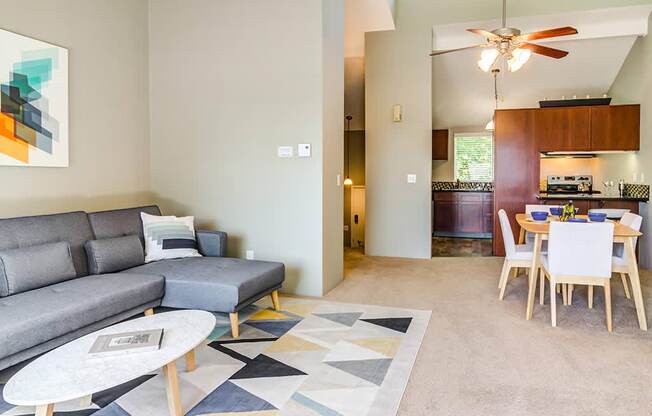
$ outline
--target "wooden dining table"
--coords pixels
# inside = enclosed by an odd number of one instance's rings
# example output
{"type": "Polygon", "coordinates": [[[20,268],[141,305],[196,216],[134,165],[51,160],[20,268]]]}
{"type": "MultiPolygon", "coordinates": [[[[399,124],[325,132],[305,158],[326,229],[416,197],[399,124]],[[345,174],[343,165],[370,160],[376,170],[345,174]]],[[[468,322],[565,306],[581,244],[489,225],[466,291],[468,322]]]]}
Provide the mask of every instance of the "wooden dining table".
{"type": "MultiPolygon", "coordinates": [[[[636,308],[639,325],[641,330],[647,331],[647,326],[645,310],[639,274],[635,251],[635,239],[643,234],[616,221],[614,224],[614,243],[624,243],[624,253],[629,269],[629,276],[636,308]]],[[[534,308],[537,276],[540,263],[542,241],[548,239],[550,224],[549,222],[535,222],[527,215],[523,213],[521,214],[516,214],[516,220],[520,227],[519,244],[525,243],[525,233],[528,232],[535,235],[532,261],[528,277],[528,295],[526,313],[526,319],[531,320],[534,308]]],[[[551,216],[549,221],[559,221],[559,217],[551,216]]],[[[587,218],[581,215],[577,218],[587,218]]]]}

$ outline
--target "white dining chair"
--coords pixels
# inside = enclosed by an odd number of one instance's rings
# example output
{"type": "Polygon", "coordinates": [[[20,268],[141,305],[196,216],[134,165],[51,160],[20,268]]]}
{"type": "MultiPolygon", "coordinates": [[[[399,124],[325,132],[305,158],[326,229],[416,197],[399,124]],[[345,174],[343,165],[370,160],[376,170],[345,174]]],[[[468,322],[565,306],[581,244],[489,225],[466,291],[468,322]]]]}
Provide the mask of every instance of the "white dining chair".
{"type": "Polygon", "coordinates": [[[503,239],[505,251],[506,254],[499,281],[499,298],[501,301],[504,297],[505,290],[511,269],[522,267],[528,269],[531,265],[533,253],[532,246],[522,245],[516,245],[510,223],[507,215],[504,209],[500,209],[498,213],[503,239]]]}
{"type": "MultiPolygon", "coordinates": [[[[550,208],[563,208],[559,205],[547,205],[525,204],[525,213],[529,216],[533,212],[546,212],[550,213],[550,208]]],[[[525,238],[525,244],[534,244],[534,234],[527,232],[525,238]]],[[[544,248],[546,247],[542,247],[542,249],[544,248]]]]}
{"type": "MultiPolygon", "coordinates": [[[[631,300],[631,296],[627,279],[629,272],[629,263],[625,255],[623,243],[614,243],[613,247],[612,268],[612,272],[619,273],[626,298],[631,300]]],[[[636,231],[640,231],[642,224],[642,216],[628,212],[621,217],[620,223],[629,227],[636,231]]],[[[593,291],[592,287],[589,287],[588,306],[592,309],[593,301],[593,291]]],[[[633,244],[636,249],[637,238],[635,238],[633,244]]]]}
{"type": "Polygon", "coordinates": [[[600,223],[579,223],[551,222],[550,227],[547,254],[542,255],[541,266],[544,273],[550,281],[551,319],[552,326],[556,328],[556,294],[553,289],[558,283],[573,285],[603,286],[605,295],[605,311],[608,332],[612,332],[611,295],[610,284],[612,265],[613,235],[614,224],[610,222],[600,223]]]}

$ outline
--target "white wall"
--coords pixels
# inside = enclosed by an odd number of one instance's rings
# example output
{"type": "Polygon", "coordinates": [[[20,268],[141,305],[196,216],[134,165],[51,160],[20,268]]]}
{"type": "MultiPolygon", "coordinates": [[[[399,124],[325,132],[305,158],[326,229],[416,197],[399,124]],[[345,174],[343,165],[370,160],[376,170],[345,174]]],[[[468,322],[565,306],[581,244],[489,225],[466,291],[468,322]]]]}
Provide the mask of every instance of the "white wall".
{"type": "Polygon", "coordinates": [[[69,60],[70,168],[0,167],[0,182],[3,186],[0,207],[0,217],[40,214],[76,210],[94,210],[114,208],[150,203],[149,186],[148,48],[147,17],[147,0],[25,0],[17,1],[1,0],[2,28],[24,35],[68,48],[69,60]]]}
{"type": "MultiPolygon", "coordinates": [[[[644,174],[646,185],[652,177],[652,138],[652,115],[648,109],[652,104],[652,36],[648,35],[637,40],[610,91],[610,95],[614,98],[614,103],[641,103],[641,142],[640,152],[632,154],[626,154],[610,155],[603,157],[600,166],[602,176],[614,180],[622,178],[631,183],[633,174],[635,174],[640,182],[640,173],[644,174]]],[[[652,267],[652,225],[650,221],[649,204],[640,204],[641,214],[645,217],[643,223],[643,236],[640,241],[640,263],[642,267],[648,268],[652,267]]]]}
{"type": "Polygon", "coordinates": [[[342,96],[343,92],[341,46],[336,45],[341,38],[340,1],[326,0],[334,4],[323,5],[321,0],[158,0],[150,2],[151,186],[163,207],[178,214],[194,214],[201,225],[229,232],[229,255],[243,257],[246,249],[254,249],[256,258],[282,261],[287,265],[285,291],[305,295],[320,295],[341,277],[341,258],[331,253],[336,239],[341,256],[341,196],[335,196],[335,171],[341,169],[342,96]],[[312,143],[312,158],[276,158],[277,146],[312,143]],[[329,231],[333,219],[337,218],[337,230],[329,231]]]}

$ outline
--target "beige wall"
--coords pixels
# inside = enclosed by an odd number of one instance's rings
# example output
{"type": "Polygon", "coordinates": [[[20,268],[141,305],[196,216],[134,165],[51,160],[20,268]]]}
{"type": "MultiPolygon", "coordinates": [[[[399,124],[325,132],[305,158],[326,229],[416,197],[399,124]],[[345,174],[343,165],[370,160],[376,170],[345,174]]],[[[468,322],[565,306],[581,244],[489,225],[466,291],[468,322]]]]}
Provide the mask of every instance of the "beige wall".
{"type": "Polygon", "coordinates": [[[343,173],[344,92],[344,0],[322,0],[322,23],[323,117],[323,169],[322,176],[323,198],[323,221],[322,225],[323,239],[323,284],[322,293],[326,293],[337,285],[343,279],[343,251],[342,247],[343,233],[342,221],[343,211],[343,195],[341,181],[338,185],[337,175],[343,173]]]}
{"type": "MultiPolygon", "coordinates": [[[[600,166],[602,176],[615,180],[622,178],[628,182],[632,181],[632,176],[635,172],[640,182],[640,173],[644,173],[645,183],[649,184],[652,172],[652,115],[649,110],[652,105],[652,35],[637,40],[610,91],[610,95],[614,98],[614,103],[641,103],[641,145],[640,152],[633,154],[626,154],[610,155],[603,157],[600,166]]],[[[643,267],[648,268],[652,267],[652,226],[649,215],[649,204],[640,204],[640,211],[644,217],[640,253],[640,262],[643,267]]]]}
{"type": "Polygon", "coordinates": [[[350,123],[350,130],[365,130],[365,110],[364,61],[364,57],[350,57],[344,59],[344,81],[345,85],[344,104],[344,114],[349,115],[353,117],[350,123]]]}
{"type": "Polygon", "coordinates": [[[151,166],[152,188],[163,207],[179,214],[196,214],[198,224],[227,231],[229,235],[229,255],[243,257],[247,249],[254,249],[256,258],[282,261],[287,265],[285,291],[308,295],[320,295],[341,278],[340,257],[330,252],[336,244],[341,257],[341,195],[341,188],[336,188],[336,173],[342,166],[342,147],[343,91],[341,50],[336,44],[341,36],[339,23],[333,21],[340,13],[340,3],[322,6],[322,1],[290,0],[248,0],[244,1],[212,0],[158,0],[150,2],[151,166]],[[312,143],[312,158],[281,159],[276,156],[278,146],[299,144],[312,143]]]}
{"type": "Polygon", "coordinates": [[[431,60],[428,55],[431,48],[430,31],[419,25],[412,26],[402,20],[402,10],[406,2],[398,2],[398,27],[396,31],[368,33],[366,39],[366,206],[365,253],[369,255],[424,258],[430,258],[431,242],[431,177],[432,173],[431,148],[432,123],[431,102],[431,60]],[[395,103],[402,105],[404,110],[404,120],[396,124],[392,119],[392,107],[395,103]],[[407,184],[407,174],[416,174],[417,184],[407,184]]]}
{"type": "Polygon", "coordinates": [[[0,167],[0,182],[3,187],[0,217],[49,213],[76,210],[97,210],[149,203],[149,145],[147,0],[25,0],[17,1],[1,0],[2,28],[68,48],[69,60],[70,168],[46,168],[0,167]]]}

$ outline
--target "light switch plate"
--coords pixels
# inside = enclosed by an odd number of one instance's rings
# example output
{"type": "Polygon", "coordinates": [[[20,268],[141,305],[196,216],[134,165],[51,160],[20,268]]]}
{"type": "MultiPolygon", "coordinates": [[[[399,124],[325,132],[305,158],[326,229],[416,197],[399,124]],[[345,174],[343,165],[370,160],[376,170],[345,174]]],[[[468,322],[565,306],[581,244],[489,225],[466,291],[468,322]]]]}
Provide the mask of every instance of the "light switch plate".
{"type": "Polygon", "coordinates": [[[415,184],[417,180],[416,175],[414,174],[408,174],[407,177],[407,183],[411,184],[415,184]]]}
{"type": "Polygon", "coordinates": [[[310,157],[311,155],[311,144],[299,144],[298,147],[298,156],[301,157],[310,157]]]}
{"type": "Polygon", "coordinates": [[[294,154],[293,150],[293,146],[279,146],[278,149],[278,157],[283,158],[292,158],[294,154]]]}
{"type": "Polygon", "coordinates": [[[344,225],[343,230],[348,232],[349,230],[349,225],[344,225]]]}

